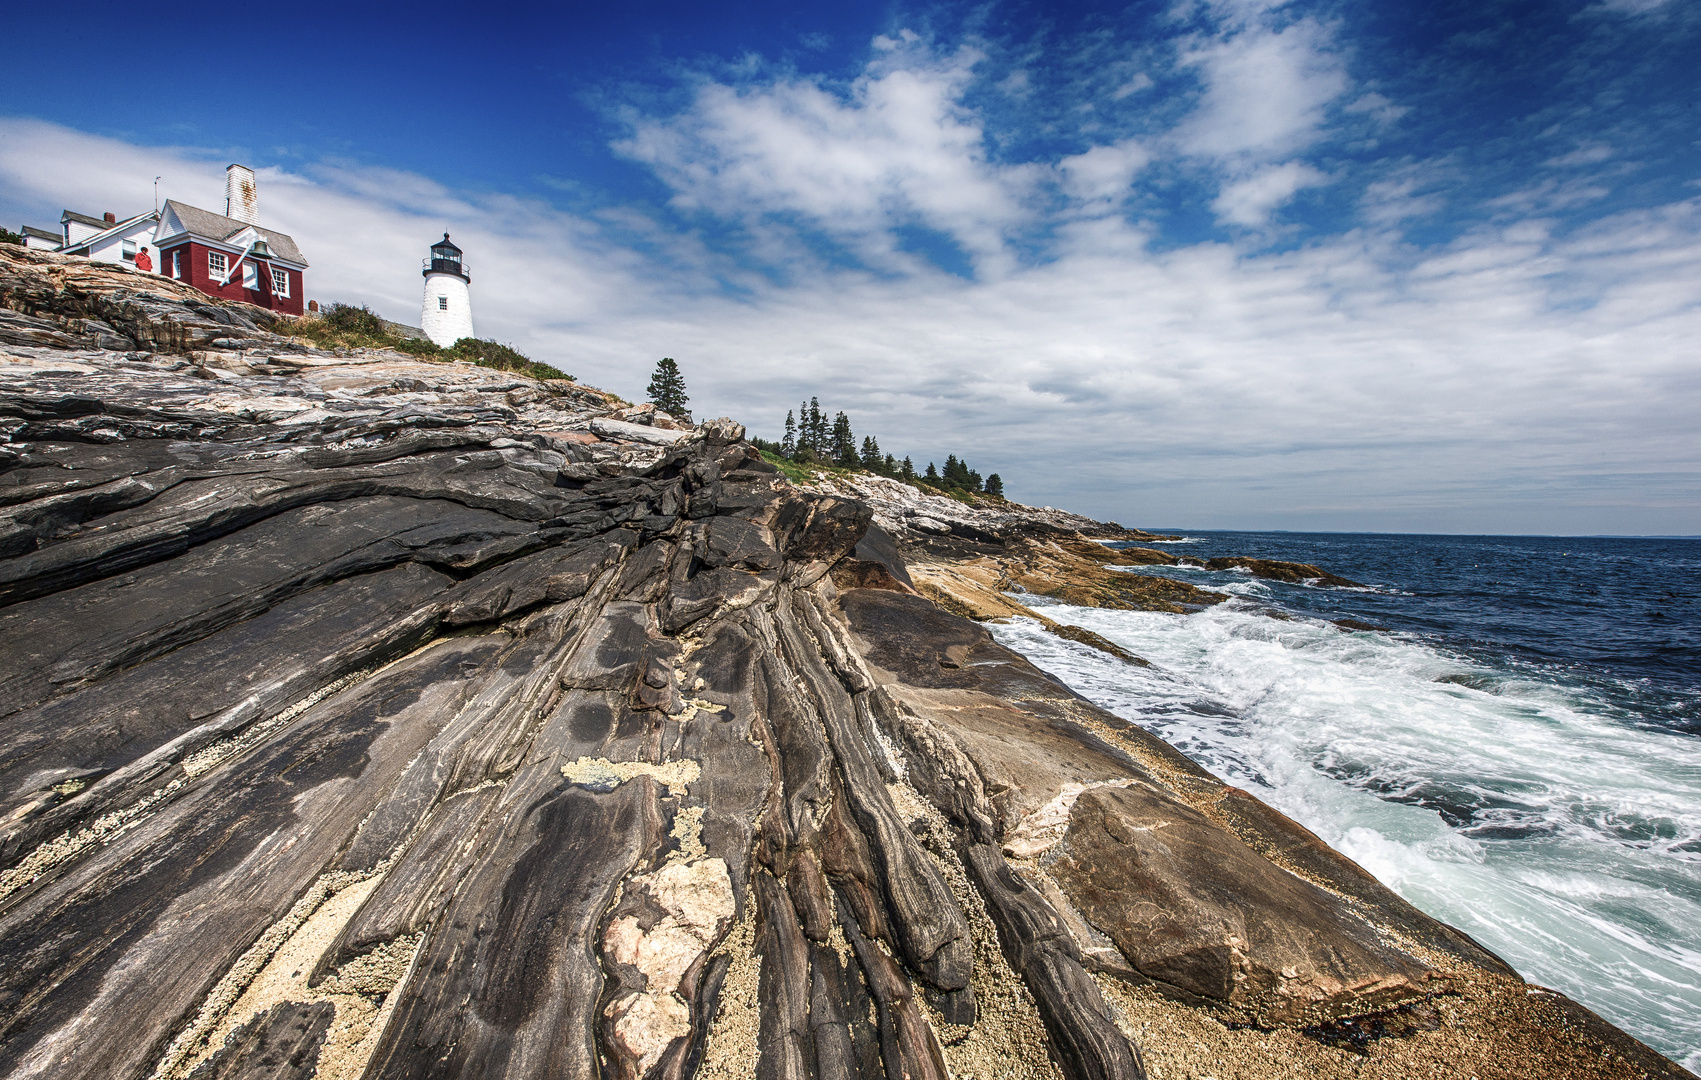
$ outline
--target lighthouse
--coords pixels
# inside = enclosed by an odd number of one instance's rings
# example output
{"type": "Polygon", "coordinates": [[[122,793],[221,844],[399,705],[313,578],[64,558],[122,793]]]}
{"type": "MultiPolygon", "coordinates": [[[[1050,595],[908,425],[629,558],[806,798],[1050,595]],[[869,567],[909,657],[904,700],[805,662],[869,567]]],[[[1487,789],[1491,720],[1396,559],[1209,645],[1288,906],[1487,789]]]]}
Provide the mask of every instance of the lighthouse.
{"type": "Polygon", "coordinates": [[[432,342],[443,348],[449,347],[462,338],[474,337],[470,303],[470,272],[462,257],[462,251],[450,241],[449,235],[446,231],[441,242],[431,245],[429,258],[423,260],[424,292],[422,308],[421,327],[432,342]]]}

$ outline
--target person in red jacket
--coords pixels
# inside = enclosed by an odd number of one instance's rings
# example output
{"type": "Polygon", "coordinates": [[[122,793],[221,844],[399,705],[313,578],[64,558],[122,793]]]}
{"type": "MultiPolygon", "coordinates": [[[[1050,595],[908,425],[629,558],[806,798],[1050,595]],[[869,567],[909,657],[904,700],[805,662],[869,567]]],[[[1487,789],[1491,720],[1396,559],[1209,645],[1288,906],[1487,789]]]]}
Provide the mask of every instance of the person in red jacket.
{"type": "Polygon", "coordinates": [[[147,247],[142,246],[135,257],[134,264],[137,269],[147,272],[152,272],[153,266],[147,247]]]}

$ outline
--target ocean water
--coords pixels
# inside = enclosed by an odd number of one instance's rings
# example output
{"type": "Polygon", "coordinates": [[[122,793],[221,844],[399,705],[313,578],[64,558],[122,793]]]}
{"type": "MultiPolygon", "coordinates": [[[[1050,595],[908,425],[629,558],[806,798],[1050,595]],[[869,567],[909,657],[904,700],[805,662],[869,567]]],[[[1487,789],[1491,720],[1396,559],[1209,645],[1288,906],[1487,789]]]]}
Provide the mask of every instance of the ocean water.
{"type": "Polygon", "coordinates": [[[1426,912],[1465,930],[1534,981],[1562,990],[1694,1071],[1701,1071],[1701,540],[1537,538],[1197,532],[1162,548],[1180,556],[1242,555],[1307,562],[1366,585],[1365,589],[1330,589],[1257,580],[1244,573],[1172,567],[1131,567],[1128,572],[1172,576],[1233,595],[1230,602],[1187,616],[1079,608],[1043,601],[1047,616],[1094,630],[1157,666],[1144,670],[1049,634],[1029,619],[991,627],[995,635],[1086,697],[1157,734],[1229,783],[1246,788],[1301,822],[1426,912]],[[1385,630],[1344,630],[1337,619],[1354,619],[1385,630]]]}

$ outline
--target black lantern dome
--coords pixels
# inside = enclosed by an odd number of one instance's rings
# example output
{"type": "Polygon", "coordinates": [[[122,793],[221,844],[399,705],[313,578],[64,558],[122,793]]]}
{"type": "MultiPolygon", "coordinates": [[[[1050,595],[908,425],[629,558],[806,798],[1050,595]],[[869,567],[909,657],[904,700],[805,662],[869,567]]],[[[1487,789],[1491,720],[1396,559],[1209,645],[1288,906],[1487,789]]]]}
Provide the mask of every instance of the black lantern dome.
{"type": "Polygon", "coordinates": [[[441,241],[431,246],[431,257],[426,260],[421,275],[428,275],[432,273],[448,273],[457,275],[470,282],[470,271],[462,259],[462,250],[450,241],[449,234],[445,232],[441,241]]]}

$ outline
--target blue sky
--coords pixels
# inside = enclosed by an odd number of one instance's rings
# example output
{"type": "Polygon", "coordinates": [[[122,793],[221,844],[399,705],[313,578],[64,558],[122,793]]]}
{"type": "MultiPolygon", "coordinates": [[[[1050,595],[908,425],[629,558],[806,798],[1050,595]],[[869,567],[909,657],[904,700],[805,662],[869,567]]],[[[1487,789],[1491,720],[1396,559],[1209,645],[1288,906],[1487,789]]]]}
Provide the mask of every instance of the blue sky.
{"type": "Polygon", "coordinates": [[[307,292],[416,322],[422,249],[446,227],[468,252],[478,329],[633,398],[660,354],[679,358],[700,415],[729,413],[772,436],[790,405],[812,393],[918,464],[953,451],[1004,477],[1011,496],[1148,525],[1441,531],[1701,533],[1701,14],[1696,0],[1337,4],[1177,1],[1126,5],[683,4],[294,8],[287,12],[87,6],[68,24],[43,4],[8,17],[13,57],[0,73],[0,215],[47,227],[63,208],[126,213],[150,206],[155,174],[164,195],[216,209],[224,164],[237,160],[260,170],[262,219],[294,235],[313,264],[307,292]],[[73,35],[137,43],[133,68],[105,75],[73,35]]]}

